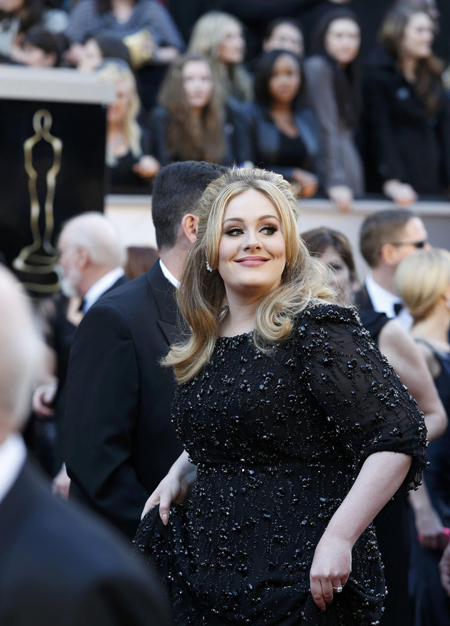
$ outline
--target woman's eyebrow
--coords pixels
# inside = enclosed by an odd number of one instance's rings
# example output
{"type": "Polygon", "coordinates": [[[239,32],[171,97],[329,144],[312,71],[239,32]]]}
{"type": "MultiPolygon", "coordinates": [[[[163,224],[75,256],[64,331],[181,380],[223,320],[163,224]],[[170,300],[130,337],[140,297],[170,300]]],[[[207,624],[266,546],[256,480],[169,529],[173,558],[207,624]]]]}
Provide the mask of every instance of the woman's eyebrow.
{"type": "MultiPolygon", "coordinates": [[[[267,214],[258,218],[258,222],[269,218],[277,219],[275,220],[279,221],[279,218],[275,215],[271,214],[267,214]]],[[[231,221],[240,222],[242,223],[246,221],[242,218],[234,217],[230,218],[228,218],[223,222],[231,221]]]]}

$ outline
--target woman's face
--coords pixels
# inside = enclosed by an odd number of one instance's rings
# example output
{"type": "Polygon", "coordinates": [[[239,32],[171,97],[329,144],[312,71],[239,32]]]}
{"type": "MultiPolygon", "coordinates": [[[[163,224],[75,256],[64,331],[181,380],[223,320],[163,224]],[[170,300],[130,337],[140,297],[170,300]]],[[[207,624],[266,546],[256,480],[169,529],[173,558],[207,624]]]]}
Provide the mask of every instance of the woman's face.
{"type": "Polygon", "coordinates": [[[401,55],[417,59],[426,58],[430,56],[432,52],[432,47],[434,40],[434,26],[430,17],[425,13],[416,13],[411,16],[406,25],[400,45],[401,55]]]}
{"type": "Polygon", "coordinates": [[[24,0],[0,0],[0,11],[7,13],[17,13],[21,11],[24,7],[24,0]]]}
{"type": "Polygon", "coordinates": [[[329,267],[329,282],[331,286],[337,293],[341,302],[350,302],[353,290],[353,286],[349,268],[334,246],[331,245],[326,248],[319,258],[329,267]]]}
{"type": "Polygon", "coordinates": [[[89,39],[83,47],[83,53],[79,62],[77,68],[82,71],[89,72],[94,70],[101,64],[103,59],[101,50],[97,43],[94,39],[89,39]]]}
{"type": "Polygon", "coordinates": [[[264,296],[279,285],[286,263],[286,244],[280,214],[267,196],[257,190],[249,189],[231,200],[225,211],[219,248],[219,259],[218,270],[225,284],[228,299],[233,295],[245,299],[264,296]]]}
{"type": "Polygon", "coordinates": [[[242,62],[245,54],[245,43],[240,25],[232,23],[228,27],[225,36],[219,46],[218,55],[220,60],[227,65],[238,64],[242,62]]]}
{"type": "Polygon", "coordinates": [[[130,88],[126,81],[121,79],[115,83],[116,91],[115,100],[110,105],[108,109],[107,118],[109,123],[121,125],[125,121],[129,107],[131,103],[131,93],[130,88]]]}
{"type": "Polygon", "coordinates": [[[20,61],[31,67],[53,67],[56,62],[56,54],[52,53],[47,53],[42,49],[29,42],[24,42],[21,48],[20,55],[20,61]]]}
{"type": "Polygon", "coordinates": [[[290,103],[294,100],[298,93],[301,85],[301,77],[299,64],[290,55],[282,54],[277,59],[274,64],[271,77],[269,81],[269,92],[271,97],[274,102],[286,104],[290,103]]]}
{"type": "Polygon", "coordinates": [[[263,47],[266,52],[273,50],[287,50],[301,57],[304,55],[304,42],[302,33],[292,24],[288,23],[281,23],[272,32],[270,38],[265,41],[263,47]]]}
{"type": "Polygon", "coordinates": [[[182,72],[182,77],[184,92],[189,106],[195,109],[201,109],[207,105],[210,101],[212,96],[214,86],[211,71],[209,65],[203,61],[188,61],[184,66],[182,72]]]}
{"type": "Polygon", "coordinates": [[[344,66],[354,61],[359,52],[360,44],[360,29],[357,23],[350,18],[334,19],[330,24],[326,33],[324,43],[327,53],[341,65],[344,66]]]}

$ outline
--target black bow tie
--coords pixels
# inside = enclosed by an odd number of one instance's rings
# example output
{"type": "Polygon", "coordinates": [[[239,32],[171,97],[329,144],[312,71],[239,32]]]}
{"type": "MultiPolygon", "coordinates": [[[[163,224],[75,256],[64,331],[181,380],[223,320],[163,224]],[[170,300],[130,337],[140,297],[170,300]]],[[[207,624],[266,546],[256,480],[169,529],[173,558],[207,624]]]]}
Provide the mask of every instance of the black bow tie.
{"type": "Polygon", "coordinates": [[[84,313],[85,300],[84,297],[81,301],[81,302],[78,309],[79,312],[84,313]]]}
{"type": "Polygon", "coordinates": [[[405,306],[401,303],[396,303],[395,302],[394,307],[395,316],[398,316],[401,311],[404,307],[405,306]]]}

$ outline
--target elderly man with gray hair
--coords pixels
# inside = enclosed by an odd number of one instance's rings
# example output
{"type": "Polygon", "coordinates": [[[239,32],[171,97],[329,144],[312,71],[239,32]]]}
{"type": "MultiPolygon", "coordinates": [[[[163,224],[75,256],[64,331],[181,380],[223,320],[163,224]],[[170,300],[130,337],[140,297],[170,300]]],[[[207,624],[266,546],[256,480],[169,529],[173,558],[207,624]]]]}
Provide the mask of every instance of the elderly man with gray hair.
{"type": "Polygon", "coordinates": [[[0,267],[0,625],[21,626],[134,626],[168,626],[169,622],[156,585],[112,532],[90,516],[52,496],[44,480],[27,457],[25,446],[19,432],[28,414],[32,389],[44,367],[44,348],[34,324],[31,309],[17,282],[7,270],[0,267]]]}

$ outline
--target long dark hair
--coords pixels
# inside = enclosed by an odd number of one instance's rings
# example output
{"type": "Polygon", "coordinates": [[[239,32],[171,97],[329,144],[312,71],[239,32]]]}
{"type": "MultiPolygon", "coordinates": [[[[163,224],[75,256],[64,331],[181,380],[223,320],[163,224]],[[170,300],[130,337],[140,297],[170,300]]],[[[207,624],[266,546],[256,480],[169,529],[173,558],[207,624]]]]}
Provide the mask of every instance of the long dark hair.
{"type": "Polygon", "coordinates": [[[214,90],[211,100],[204,108],[200,120],[193,116],[184,91],[182,73],[184,66],[191,61],[201,61],[211,68],[210,62],[204,56],[193,54],[187,54],[180,57],[172,63],[167,72],[158,95],[158,103],[168,111],[169,117],[167,141],[168,151],[172,157],[178,156],[182,160],[202,160],[215,163],[220,163],[224,156],[226,147],[223,129],[224,119],[224,110],[217,96],[217,85],[211,70],[214,83],[214,90]]]}
{"type": "Polygon", "coordinates": [[[272,76],[275,63],[280,56],[286,55],[292,58],[297,64],[299,69],[301,80],[299,91],[291,104],[292,111],[296,108],[297,104],[302,97],[305,91],[304,80],[304,75],[302,67],[302,62],[300,58],[292,52],[285,50],[273,50],[263,54],[260,58],[256,67],[254,86],[254,94],[256,102],[266,109],[270,109],[272,102],[272,96],[270,95],[269,82],[272,76]]]}
{"type": "Polygon", "coordinates": [[[352,249],[348,238],[342,233],[326,227],[320,227],[302,233],[301,236],[311,255],[319,258],[325,251],[330,246],[334,248],[347,266],[349,270],[351,281],[357,281],[356,268],[352,249]]]}
{"type": "MultiPolygon", "coordinates": [[[[443,62],[432,53],[430,56],[419,60],[417,64],[415,90],[417,94],[424,104],[427,115],[434,115],[442,108],[443,100],[443,91],[441,75],[445,68],[443,62]]],[[[424,10],[403,6],[392,9],[387,15],[382,25],[380,33],[380,39],[383,46],[388,53],[392,55],[397,62],[399,61],[401,52],[401,41],[406,27],[410,19],[413,15],[422,13],[428,16],[433,21],[430,15],[424,10]]]]}
{"type": "Polygon", "coordinates": [[[313,33],[313,54],[321,56],[325,58],[333,69],[335,94],[340,117],[348,127],[353,128],[357,126],[361,109],[361,66],[359,56],[359,52],[355,59],[344,68],[341,67],[334,58],[330,56],[325,47],[325,38],[328,30],[332,22],[339,19],[348,19],[354,21],[359,27],[359,22],[356,16],[351,10],[343,8],[337,8],[326,13],[319,21],[313,33]]]}

